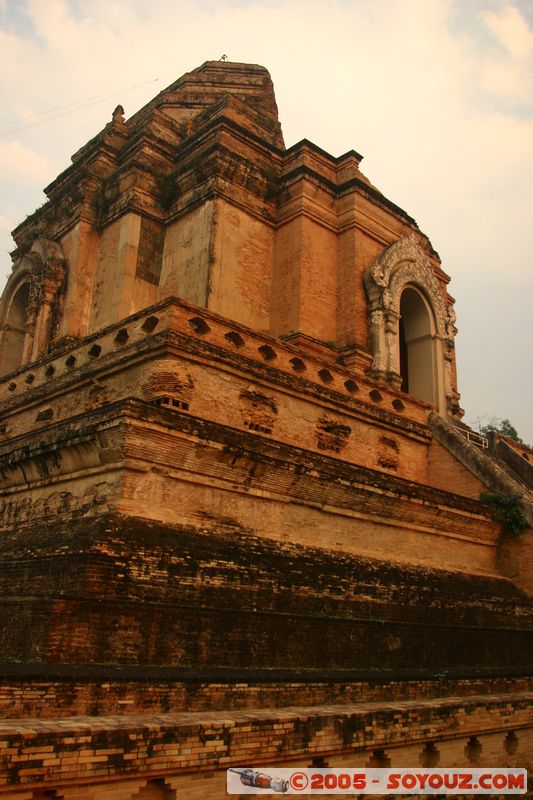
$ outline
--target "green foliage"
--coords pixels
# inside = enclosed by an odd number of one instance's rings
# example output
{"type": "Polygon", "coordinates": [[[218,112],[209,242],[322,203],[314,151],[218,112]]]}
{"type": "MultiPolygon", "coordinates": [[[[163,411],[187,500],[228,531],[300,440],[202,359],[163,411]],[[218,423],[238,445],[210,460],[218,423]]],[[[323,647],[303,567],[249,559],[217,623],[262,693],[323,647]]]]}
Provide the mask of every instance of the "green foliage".
{"type": "Polygon", "coordinates": [[[485,426],[480,427],[480,432],[486,436],[489,431],[494,431],[508,437],[521,444],[525,444],[519,436],[517,431],[508,418],[500,420],[494,416],[485,426]]]}
{"type": "Polygon", "coordinates": [[[519,537],[525,528],[529,527],[527,519],[523,511],[520,496],[516,495],[507,496],[502,493],[498,493],[482,492],[479,499],[484,503],[491,506],[491,516],[493,520],[500,523],[504,526],[505,532],[514,538],[519,537]]]}

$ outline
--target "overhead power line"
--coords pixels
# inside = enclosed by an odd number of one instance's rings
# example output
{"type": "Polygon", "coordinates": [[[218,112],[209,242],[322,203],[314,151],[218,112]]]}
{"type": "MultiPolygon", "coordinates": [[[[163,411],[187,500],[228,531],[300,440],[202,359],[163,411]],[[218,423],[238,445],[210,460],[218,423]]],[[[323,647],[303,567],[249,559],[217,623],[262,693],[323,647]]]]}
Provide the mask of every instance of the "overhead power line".
{"type": "MultiPolygon", "coordinates": [[[[160,77],[143,82],[120,88],[104,94],[49,109],[45,111],[36,113],[0,124],[0,130],[9,128],[9,130],[0,133],[0,139],[6,138],[40,124],[53,121],[91,106],[99,103],[105,100],[161,80],[160,77]],[[17,127],[10,127],[22,122],[28,123],[17,127]]],[[[161,77],[167,78],[168,74],[161,77]]]]}

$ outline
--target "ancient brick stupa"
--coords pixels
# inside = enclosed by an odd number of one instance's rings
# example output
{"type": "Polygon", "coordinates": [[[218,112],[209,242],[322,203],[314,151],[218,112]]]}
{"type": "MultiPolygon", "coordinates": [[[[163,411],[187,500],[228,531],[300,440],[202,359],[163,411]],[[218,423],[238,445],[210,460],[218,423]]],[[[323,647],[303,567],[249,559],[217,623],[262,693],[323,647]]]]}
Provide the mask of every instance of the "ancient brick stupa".
{"type": "Polygon", "coordinates": [[[49,201],[15,230],[14,266],[1,303],[0,369],[2,490],[0,669],[0,799],[143,800],[224,798],[226,767],[305,766],[533,766],[532,667],[533,540],[529,532],[514,540],[479,494],[522,498],[522,512],[532,524],[530,451],[495,435],[489,443],[462,425],[455,369],[453,302],[439,257],[412,217],[388,199],[362,174],[357,151],[334,157],[307,140],[285,149],[271,79],[263,66],[209,61],[171,85],[129,119],[118,106],[107,126],[73,156],[73,163],[45,190],[49,201]]]}

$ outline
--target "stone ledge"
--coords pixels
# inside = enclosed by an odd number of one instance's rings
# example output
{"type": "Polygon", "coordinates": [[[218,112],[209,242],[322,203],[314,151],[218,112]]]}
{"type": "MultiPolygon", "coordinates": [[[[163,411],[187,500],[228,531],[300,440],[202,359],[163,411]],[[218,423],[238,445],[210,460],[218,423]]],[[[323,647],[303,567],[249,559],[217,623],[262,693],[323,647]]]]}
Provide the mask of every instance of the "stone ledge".
{"type": "Polygon", "coordinates": [[[533,691],[532,671],[513,669],[513,676],[497,669],[489,677],[488,670],[464,670],[459,677],[429,675],[421,671],[400,670],[395,674],[390,671],[321,670],[241,669],[218,668],[202,669],[126,665],[121,668],[103,664],[2,664],[0,668],[0,709],[2,716],[14,719],[30,717],[47,718],[73,716],[152,714],[175,712],[222,711],[312,705],[326,705],[424,700],[431,698],[485,696],[533,691]]]}
{"type": "Polygon", "coordinates": [[[15,786],[42,783],[56,785],[64,780],[88,779],[94,780],[137,773],[140,769],[151,777],[179,770],[219,769],[251,762],[258,765],[311,756],[319,752],[324,755],[353,750],[382,748],[410,743],[479,735],[495,731],[514,730],[530,727],[533,692],[478,697],[347,705],[293,707],[239,712],[189,713],[90,718],[29,719],[24,722],[5,720],[0,723],[0,793],[15,786]]]}

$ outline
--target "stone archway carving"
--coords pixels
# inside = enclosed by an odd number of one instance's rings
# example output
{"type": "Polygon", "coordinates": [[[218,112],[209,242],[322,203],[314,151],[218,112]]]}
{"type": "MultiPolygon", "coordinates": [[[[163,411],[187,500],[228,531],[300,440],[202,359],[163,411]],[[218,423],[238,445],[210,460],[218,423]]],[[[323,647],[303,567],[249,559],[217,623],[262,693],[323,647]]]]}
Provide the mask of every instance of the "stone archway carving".
{"type": "Polygon", "coordinates": [[[452,367],[451,363],[455,332],[455,316],[452,305],[446,302],[433,267],[417,240],[416,236],[412,234],[390,245],[377,257],[365,274],[364,281],[369,302],[370,342],[373,358],[371,373],[376,379],[385,381],[398,388],[401,384],[399,348],[399,327],[401,294],[406,287],[413,286],[422,292],[432,310],[435,328],[434,335],[439,369],[438,406],[442,413],[452,406],[453,398],[452,367]]]}
{"type": "Polygon", "coordinates": [[[31,246],[14,265],[12,274],[6,285],[0,306],[1,331],[0,356],[2,372],[5,372],[4,363],[10,323],[10,314],[14,298],[24,285],[28,284],[28,297],[24,325],[25,333],[20,366],[45,354],[54,335],[59,319],[67,271],[65,259],[60,244],[39,235],[33,242],[31,246]]]}

